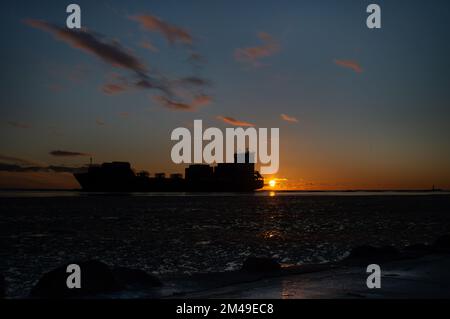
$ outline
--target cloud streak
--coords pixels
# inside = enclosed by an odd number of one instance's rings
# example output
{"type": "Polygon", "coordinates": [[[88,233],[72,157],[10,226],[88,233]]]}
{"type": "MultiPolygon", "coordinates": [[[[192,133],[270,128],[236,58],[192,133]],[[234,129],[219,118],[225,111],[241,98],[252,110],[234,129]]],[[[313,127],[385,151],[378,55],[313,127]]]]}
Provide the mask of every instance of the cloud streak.
{"type": "Polygon", "coordinates": [[[350,69],[357,73],[362,73],[363,71],[363,70],[360,64],[357,62],[353,60],[343,60],[335,59],[334,61],[336,65],[346,68],[350,69]]]}
{"type": "Polygon", "coordinates": [[[127,90],[127,86],[122,84],[110,83],[106,83],[101,87],[102,92],[108,95],[113,95],[122,93],[126,91],[127,90]]]}
{"type": "Polygon", "coordinates": [[[26,123],[13,121],[8,121],[7,124],[13,127],[18,128],[26,129],[31,127],[32,126],[26,123]]]}
{"type": "Polygon", "coordinates": [[[27,166],[14,164],[4,163],[0,163],[0,171],[5,172],[50,172],[67,173],[71,173],[79,171],[85,167],[79,167],[57,166],[53,165],[45,166],[27,166]]]}
{"type": "Polygon", "coordinates": [[[191,34],[186,30],[182,28],[172,24],[166,22],[158,17],[151,15],[147,15],[137,15],[129,17],[132,20],[138,22],[143,29],[153,32],[157,32],[164,36],[169,43],[173,44],[179,42],[186,44],[192,44],[193,39],[191,34]]]}
{"type": "MultiPolygon", "coordinates": [[[[133,72],[138,76],[138,80],[134,85],[139,88],[144,89],[157,89],[162,91],[166,94],[170,94],[170,89],[166,87],[163,81],[149,77],[147,66],[139,58],[126,49],[116,40],[108,40],[104,37],[87,29],[78,30],[74,29],[69,29],[52,24],[42,20],[27,19],[22,22],[31,27],[51,34],[58,40],[64,42],[74,48],[95,56],[104,62],[114,67],[125,69],[133,72]],[[143,82],[147,85],[142,85],[143,82]]],[[[102,89],[105,94],[114,94],[122,92],[127,88],[124,84],[107,83],[102,89]]]]}
{"type": "Polygon", "coordinates": [[[85,153],[77,152],[62,150],[52,150],[54,151],[50,151],[49,154],[56,157],[68,157],[85,156],[90,156],[90,154],[85,153]]]}
{"type": "Polygon", "coordinates": [[[28,19],[23,21],[28,25],[32,27],[52,34],[55,38],[68,44],[74,48],[87,52],[116,67],[132,70],[133,71],[140,75],[146,74],[147,70],[144,64],[136,57],[122,47],[118,41],[108,41],[103,37],[97,34],[95,34],[85,29],[79,30],[60,27],[42,20],[28,19]]]}
{"type": "Polygon", "coordinates": [[[75,167],[52,165],[48,165],[37,163],[37,162],[21,158],[5,155],[0,154],[0,171],[3,172],[50,172],[65,173],[63,172],[72,173],[78,171],[83,168],[86,166],[79,167],[75,167]]]}
{"type": "Polygon", "coordinates": [[[206,87],[211,85],[211,82],[208,80],[201,77],[195,76],[188,76],[190,77],[186,77],[176,80],[176,84],[179,84],[183,86],[189,86],[202,87],[206,87]]]}
{"type": "Polygon", "coordinates": [[[16,157],[4,155],[0,154],[0,161],[4,161],[4,162],[17,164],[26,165],[39,165],[35,162],[24,159],[16,157]]]}
{"type": "Polygon", "coordinates": [[[117,114],[121,117],[126,118],[130,116],[130,113],[128,112],[120,112],[117,114]]]}
{"type": "Polygon", "coordinates": [[[160,52],[159,51],[159,49],[152,44],[149,40],[143,40],[140,45],[141,47],[146,49],[154,53],[160,52]]]}
{"type": "Polygon", "coordinates": [[[282,120],[292,123],[298,123],[298,119],[294,117],[284,114],[281,114],[280,117],[282,120]]]}
{"type": "Polygon", "coordinates": [[[244,121],[238,120],[232,117],[221,116],[217,116],[216,118],[221,121],[227,124],[233,125],[234,126],[247,127],[251,127],[255,126],[254,124],[244,121]]]}
{"type": "Polygon", "coordinates": [[[164,96],[154,96],[153,99],[158,103],[164,107],[172,110],[181,111],[190,111],[188,112],[196,111],[200,107],[208,105],[212,100],[210,96],[204,95],[199,95],[194,97],[190,103],[179,102],[168,98],[164,96]]]}
{"type": "Polygon", "coordinates": [[[250,63],[254,66],[261,66],[260,59],[265,58],[272,56],[280,50],[280,46],[277,40],[275,40],[270,34],[263,32],[258,33],[258,38],[262,41],[262,45],[258,46],[249,47],[236,49],[234,55],[236,60],[242,62],[250,63]]]}
{"type": "MultiPolygon", "coordinates": [[[[203,94],[201,89],[210,85],[209,81],[197,76],[189,76],[178,79],[171,79],[153,69],[150,72],[145,63],[136,56],[131,51],[126,49],[116,40],[110,40],[88,29],[76,30],[58,26],[42,20],[28,19],[23,21],[26,25],[53,35],[55,39],[66,43],[71,47],[92,55],[112,66],[134,72],[136,76],[132,81],[118,74],[108,79],[100,88],[105,95],[115,95],[133,89],[160,91],[160,95],[156,96],[155,100],[165,107],[173,110],[190,111],[210,103],[210,98],[203,94]]],[[[192,44],[192,37],[189,32],[177,26],[168,23],[157,17],[149,15],[139,15],[129,18],[140,23],[143,28],[150,31],[161,33],[170,43],[181,42],[187,44],[192,44]]],[[[151,49],[149,41],[146,46],[151,49]]]]}

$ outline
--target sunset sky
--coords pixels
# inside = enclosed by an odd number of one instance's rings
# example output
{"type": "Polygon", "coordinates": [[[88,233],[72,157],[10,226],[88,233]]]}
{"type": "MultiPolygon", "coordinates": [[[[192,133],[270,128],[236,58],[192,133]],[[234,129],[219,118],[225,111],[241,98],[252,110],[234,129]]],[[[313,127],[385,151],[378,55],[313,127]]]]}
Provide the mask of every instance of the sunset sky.
{"type": "Polygon", "coordinates": [[[190,128],[194,119],[202,119],[205,127],[213,126],[223,128],[239,125],[280,128],[280,156],[279,187],[291,189],[421,189],[433,187],[450,188],[450,1],[263,1],[111,1],[75,1],[81,6],[83,31],[71,31],[65,27],[67,1],[13,1],[1,3],[0,93],[0,188],[78,188],[69,168],[85,165],[92,155],[94,162],[129,161],[135,168],[156,172],[183,172],[185,166],[175,165],[170,158],[170,131],[181,126],[190,128]],[[366,26],[366,6],[374,2],[382,7],[382,30],[369,30],[366,26]]]}

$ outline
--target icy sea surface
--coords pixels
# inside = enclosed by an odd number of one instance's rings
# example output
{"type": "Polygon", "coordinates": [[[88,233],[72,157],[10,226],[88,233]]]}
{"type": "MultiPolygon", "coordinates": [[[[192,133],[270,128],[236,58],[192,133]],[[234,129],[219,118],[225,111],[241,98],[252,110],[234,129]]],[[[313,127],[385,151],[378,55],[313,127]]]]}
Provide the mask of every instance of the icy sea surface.
{"type": "Polygon", "coordinates": [[[254,194],[115,194],[83,194],[76,192],[1,192],[0,197],[0,273],[7,279],[7,297],[25,297],[42,274],[69,261],[94,258],[112,265],[138,268],[157,275],[237,270],[248,256],[263,256],[272,257],[285,264],[321,263],[338,260],[346,256],[351,248],[362,244],[404,246],[409,244],[430,242],[438,236],[450,232],[450,194],[342,193],[284,193],[262,192],[254,194]]]}

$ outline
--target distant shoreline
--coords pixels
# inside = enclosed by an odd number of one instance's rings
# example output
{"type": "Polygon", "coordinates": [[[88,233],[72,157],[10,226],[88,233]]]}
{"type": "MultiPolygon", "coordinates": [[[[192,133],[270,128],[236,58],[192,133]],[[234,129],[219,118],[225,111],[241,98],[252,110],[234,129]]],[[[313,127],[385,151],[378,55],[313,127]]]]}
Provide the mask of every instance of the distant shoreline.
{"type": "MultiPolygon", "coordinates": [[[[255,191],[252,193],[268,193],[272,192],[279,193],[420,193],[443,194],[450,193],[450,190],[442,189],[437,189],[433,190],[429,189],[388,189],[384,190],[378,189],[359,189],[337,190],[294,190],[296,189],[288,190],[279,190],[264,189],[255,191]]],[[[80,188],[74,189],[40,189],[12,188],[0,188],[0,192],[77,192],[90,193],[85,191],[80,188]]],[[[132,193],[148,193],[146,192],[129,192],[132,193]]],[[[147,192],[150,193],[162,193],[160,192],[147,192]]],[[[97,192],[100,193],[107,193],[105,192],[97,192]]]]}

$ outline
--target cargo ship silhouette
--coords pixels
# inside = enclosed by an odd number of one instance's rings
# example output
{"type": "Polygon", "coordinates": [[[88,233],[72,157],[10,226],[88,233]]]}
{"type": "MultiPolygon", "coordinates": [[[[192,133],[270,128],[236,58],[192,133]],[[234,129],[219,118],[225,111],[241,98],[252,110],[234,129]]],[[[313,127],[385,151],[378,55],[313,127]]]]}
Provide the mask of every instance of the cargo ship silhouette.
{"type": "Polygon", "coordinates": [[[215,167],[205,164],[194,164],[185,169],[185,177],[183,178],[182,174],[172,174],[168,177],[163,173],[157,173],[152,178],[148,172],[143,171],[136,174],[131,167],[130,163],[126,162],[118,162],[104,163],[100,165],[89,165],[87,172],[74,173],[74,176],[80,185],[83,191],[92,192],[249,192],[261,189],[264,185],[264,179],[255,168],[255,164],[250,162],[250,152],[245,152],[245,163],[237,163],[238,154],[234,154],[234,163],[220,163],[215,167]]]}

